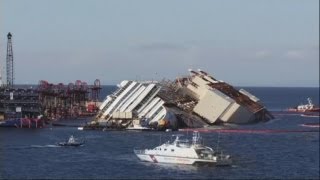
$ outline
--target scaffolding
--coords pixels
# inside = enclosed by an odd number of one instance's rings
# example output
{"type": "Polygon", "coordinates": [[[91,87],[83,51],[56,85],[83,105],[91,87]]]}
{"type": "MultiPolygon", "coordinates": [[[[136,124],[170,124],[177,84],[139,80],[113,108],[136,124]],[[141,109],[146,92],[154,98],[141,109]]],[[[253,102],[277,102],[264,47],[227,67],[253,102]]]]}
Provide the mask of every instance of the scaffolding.
{"type": "Polygon", "coordinates": [[[60,119],[75,118],[81,116],[92,115],[94,114],[88,114],[87,106],[87,102],[91,100],[89,95],[91,91],[91,97],[95,96],[95,101],[98,101],[97,97],[98,97],[100,92],[95,85],[91,88],[89,88],[88,83],[78,80],[74,83],[70,83],[67,85],[61,84],[63,83],[55,84],[49,83],[45,80],[41,80],[38,85],[39,99],[41,103],[42,113],[43,111],[44,115],[50,119],[60,119]],[[92,95],[92,89],[94,89],[94,95],[92,95]]]}

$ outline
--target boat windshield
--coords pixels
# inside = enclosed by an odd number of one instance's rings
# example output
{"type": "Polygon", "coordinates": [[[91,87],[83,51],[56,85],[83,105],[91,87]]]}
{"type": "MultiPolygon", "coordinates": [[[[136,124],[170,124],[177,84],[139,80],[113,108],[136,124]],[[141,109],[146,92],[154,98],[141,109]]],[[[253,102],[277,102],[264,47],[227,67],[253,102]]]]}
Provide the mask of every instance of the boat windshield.
{"type": "Polygon", "coordinates": [[[191,145],[189,141],[190,140],[185,139],[184,140],[180,140],[176,142],[176,145],[179,147],[190,147],[191,145]]]}

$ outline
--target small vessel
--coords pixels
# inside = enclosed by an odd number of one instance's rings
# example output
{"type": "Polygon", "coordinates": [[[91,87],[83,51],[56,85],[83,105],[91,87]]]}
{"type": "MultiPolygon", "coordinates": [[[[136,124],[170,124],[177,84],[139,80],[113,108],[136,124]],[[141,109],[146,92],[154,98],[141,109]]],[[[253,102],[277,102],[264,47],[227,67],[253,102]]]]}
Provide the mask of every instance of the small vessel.
{"type": "Polygon", "coordinates": [[[77,142],[75,138],[74,138],[72,134],[67,141],[58,143],[59,146],[74,146],[75,147],[83,145],[84,144],[83,140],[82,142],[77,142]]]}
{"type": "Polygon", "coordinates": [[[76,129],[80,130],[84,130],[84,127],[79,127],[76,129]]]}
{"type": "Polygon", "coordinates": [[[130,126],[126,128],[126,130],[130,130],[141,131],[150,131],[153,129],[151,128],[139,125],[132,125],[134,126],[130,126]]]}
{"type": "Polygon", "coordinates": [[[216,151],[209,147],[203,145],[200,142],[201,137],[198,131],[193,132],[192,142],[186,139],[181,141],[180,136],[182,135],[172,135],[176,137],[173,142],[167,142],[153,149],[135,150],[133,151],[140,160],[145,161],[157,163],[167,163],[182,164],[197,165],[206,164],[220,166],[224,166],[231,165],[232,161],[230,155],[226,155],[221,152],[216,151]]]}
{"type": "Polygon", "coordinates": [[[320,112],[320,107],[316,107],[312,102],[311,98],[307,98],[308,102],[308,104],[303,104],[296,107],[287,109],[287,111],[292,112],[304,112],[302,113],[307,112],[320,112]]]}

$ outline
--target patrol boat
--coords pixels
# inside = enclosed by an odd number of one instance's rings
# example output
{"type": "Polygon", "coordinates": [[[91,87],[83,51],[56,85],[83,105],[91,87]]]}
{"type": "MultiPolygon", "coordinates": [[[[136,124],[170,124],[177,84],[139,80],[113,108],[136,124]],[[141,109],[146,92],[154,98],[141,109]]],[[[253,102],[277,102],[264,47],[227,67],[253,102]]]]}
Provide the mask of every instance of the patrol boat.
{"type": "Polygon", "coordinates": [[[76,139],[72,136],[74,135],[71,135],[68,140],[69,141],[63,142],[58,143],[59,146],[71,146],[75,147],[80,146],[84,144],[84,142],[77,142],[76,139]]]}
{"type": "Polygon", "coordinates": [[[157,163],[165,163],[182,164],[197,165],[206,164],[220,166],[224,166],[231,165],[232,161],[230,155],[226,155],[221,152],[217,152],[210,147],[205,146],[199,142],[201,138],[199,132],[195,131],[193,133],[192,142],[189,142],[189,140],[184,140],[180,139],[180,135],[173,135],[176,139],[172,142],[169,141],[153,149],[135,150],[133,151],[140,160],[145,161],[157,163]]]}

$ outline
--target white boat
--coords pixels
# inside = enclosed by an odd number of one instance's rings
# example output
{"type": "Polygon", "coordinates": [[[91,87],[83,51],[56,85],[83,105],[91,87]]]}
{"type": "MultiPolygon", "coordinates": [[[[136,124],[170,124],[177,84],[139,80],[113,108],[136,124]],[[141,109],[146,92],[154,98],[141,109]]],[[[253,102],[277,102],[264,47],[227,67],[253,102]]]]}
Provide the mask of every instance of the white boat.
{"type": "Polygon", "coordinates": [[[74,147],[81,146],[85,143],[84,142],[80,142],[76,141],[76,140],[73,136],[72,134],[67,141],[63,142],[59,142],[58,145],[61,146],[72,146],[74,147]]]}
{"type": "Polygon", "coordinates": [[[141,131],[151,131],[152,129],[148,127],[146,127],[139,125],[132,125],[134,126],[127,127],[126,130],[130,130],[141,131]]]}
{"type": "Polygon", "coordinates": [[[191,165],[204,164],[208,164],[220,166],[225,165],[231,165],[232,161],[229,155],[225,155],[216,151],[211,148],[204,145],[200,143],[200,135],[198,131],[194,131],[192,141],[193,142],[189,142],[189,140],[181,140],[180,137],[182,135],[173,135],[177,138],[172,142],[167,142],[153,149],[138,150],[134,150],[134,152],[140,160],[149,162],[160,163],[188,164],[191,165]]]}

